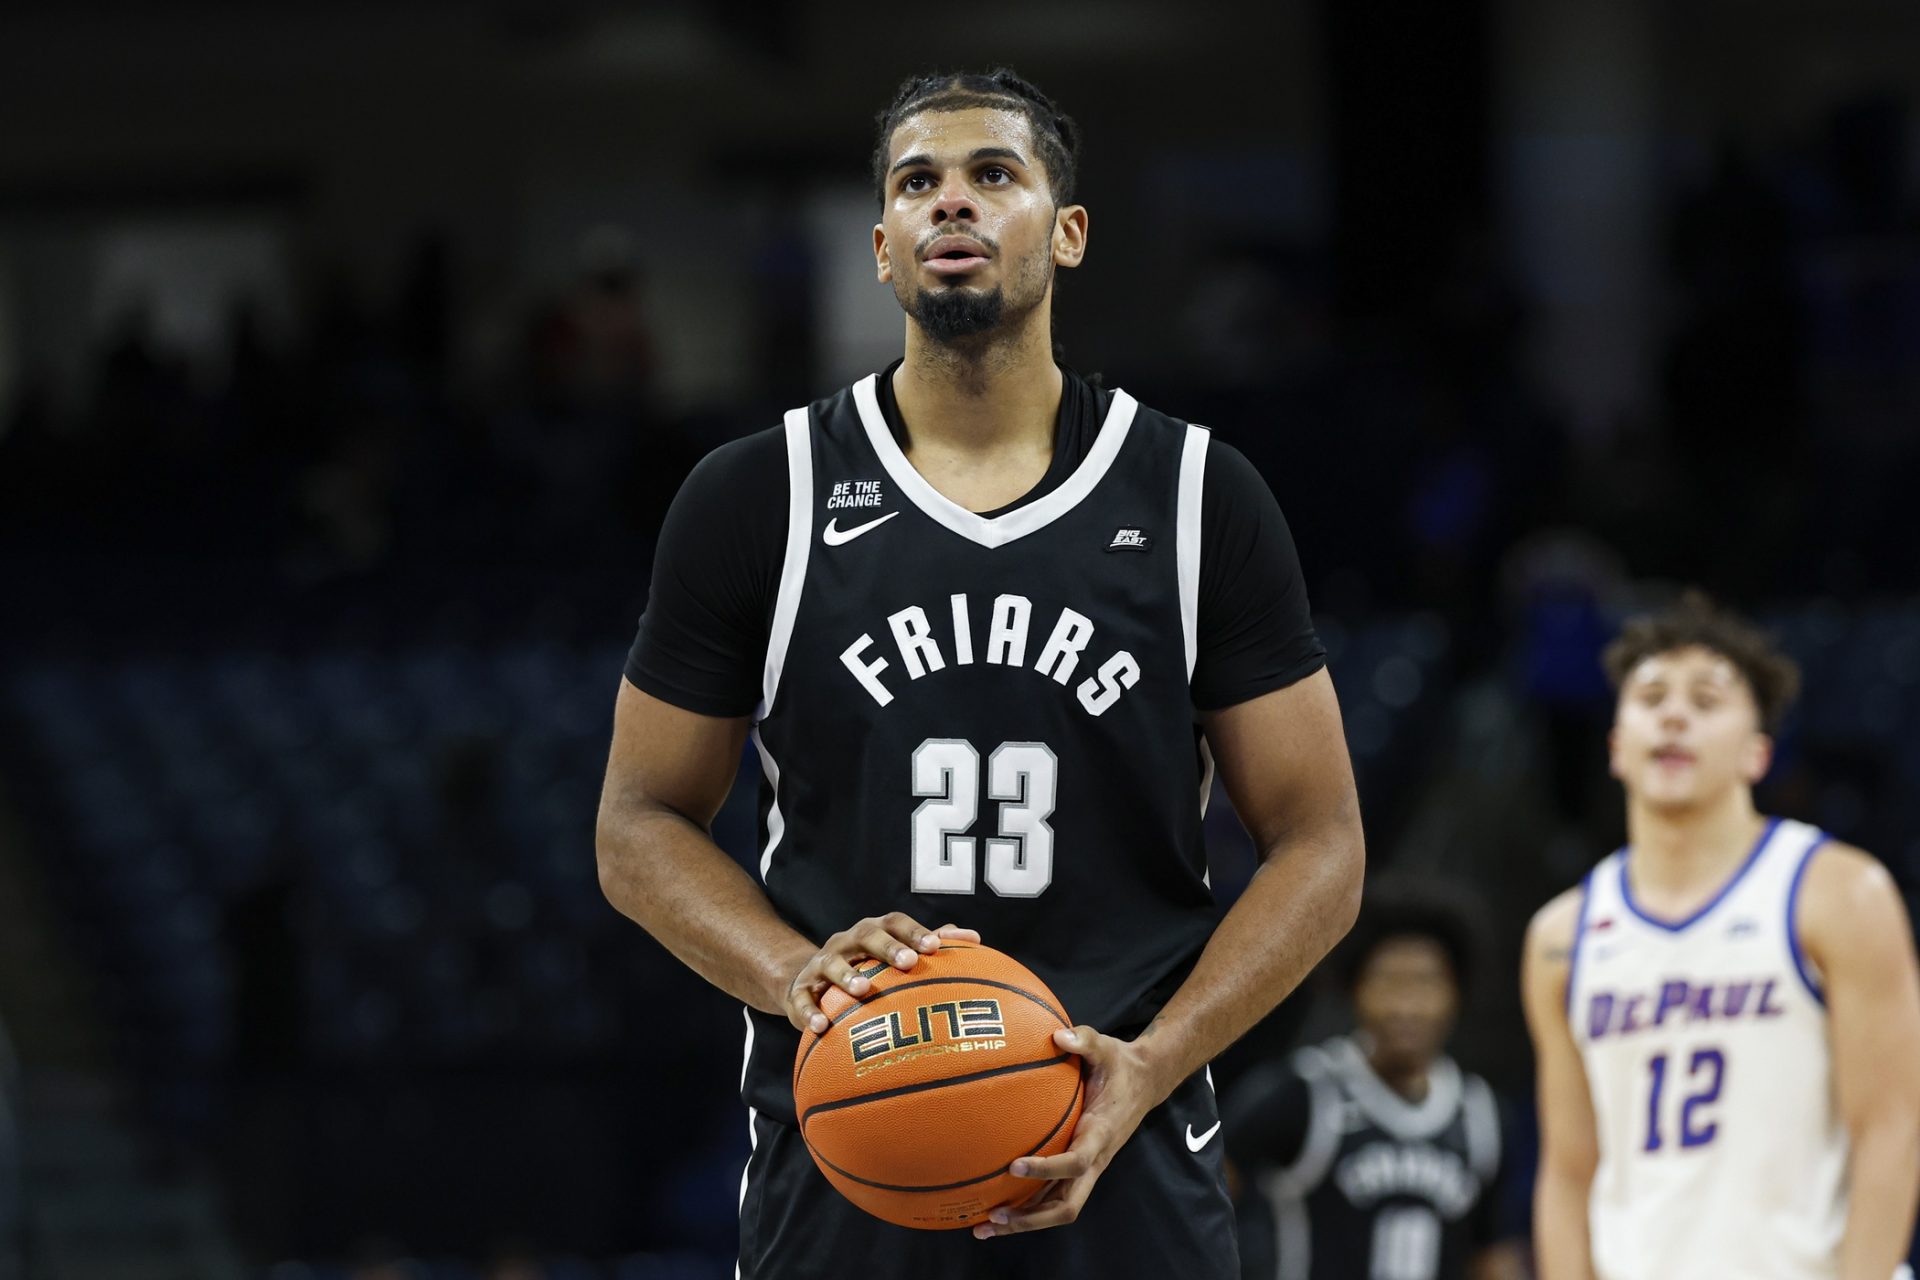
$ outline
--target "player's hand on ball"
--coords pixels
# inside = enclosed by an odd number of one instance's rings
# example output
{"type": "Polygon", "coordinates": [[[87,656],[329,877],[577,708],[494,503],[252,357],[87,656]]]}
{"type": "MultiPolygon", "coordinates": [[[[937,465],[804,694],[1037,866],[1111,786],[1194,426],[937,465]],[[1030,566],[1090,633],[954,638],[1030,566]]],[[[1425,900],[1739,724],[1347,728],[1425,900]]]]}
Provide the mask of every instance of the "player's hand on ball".
{"type": "Polygon", "coordinates": [[[988,1221],[972,1229],[980,1239],[1074,1223],[1099,1177],[1122,1146],[1131,1138],[1147,1112],[1164,1099],[1166,1090],[1158,1088],[1146,1056],[1135,1043],[1100,1034],[1090,1026],[1082,1025],[1053,1033],[1056,1045],[1083,1058],[1088,1075],[1085,1105],[1068,1149],[1057,1156],[1021,1158],[1010,1169],[1017,1176],[1050,1181],[1038,1197],[1021,1207],[995,1208],[988,1221]]]}
{"type": "Polygon", "coordinates": [[[902,970],[911,969],[921,955],[937,951],[942,940],[980,942],[978,932],[949,923],[930,930],[902,912],[891,912],[884,916],[867,918],[827,939],[820,951],[808,960],[788,985],[785,1004],[789,1019],[797,1029],[822,1034],[828,1029],[829,1019],[820,1010],[817,999],[832,985],[857,998],[867,995],[870,981],[856,972],[855,962],[864,958],[883,960],[902,970]]]}

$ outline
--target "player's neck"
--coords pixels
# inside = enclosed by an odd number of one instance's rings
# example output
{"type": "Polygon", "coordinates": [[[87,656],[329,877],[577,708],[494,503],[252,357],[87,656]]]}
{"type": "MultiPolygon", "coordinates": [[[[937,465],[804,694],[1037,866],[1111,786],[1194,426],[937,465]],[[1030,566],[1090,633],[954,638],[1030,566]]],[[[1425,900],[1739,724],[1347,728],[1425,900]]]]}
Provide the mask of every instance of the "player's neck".
{"type": "Polygon", "coordinates": [[[1431,1064],[1383,1061],[1377,1053],[1369,1057],[1369,1064],[1375,1075],[1391,1090],[1409,1103],[1417,1105],[1425,1101],[1430,1089],[1431,1064]]]}
{"type": "Polygon", "coordinates": [[[989,337],[978,345],[943,344],[926,336],[915,323],[908,322],[905,359],[893,374],[892,389],[907,434],[906,451],[911,459],[928,453],[979,458],[1004,450],[1030,448],[1050,456],[1062,394],[1063,376],[1052,356],[1048,307],[1038,306],[1012,332],[989,337]]]}
{"type": "Polygon", "coordinates": [[[1634,889],[1650,905],[1661,905],[1657,900],[1672,899],[1663,905],[1689,905],[1698,894],[1715,891],[1741,866],[1765,827],[1765,819],[1753,807],[1750,789],[1732,786],[1724,797],[1706,806],[1682,809],[1659,808],[1629,799],[1628,824],[1634,889]]]}

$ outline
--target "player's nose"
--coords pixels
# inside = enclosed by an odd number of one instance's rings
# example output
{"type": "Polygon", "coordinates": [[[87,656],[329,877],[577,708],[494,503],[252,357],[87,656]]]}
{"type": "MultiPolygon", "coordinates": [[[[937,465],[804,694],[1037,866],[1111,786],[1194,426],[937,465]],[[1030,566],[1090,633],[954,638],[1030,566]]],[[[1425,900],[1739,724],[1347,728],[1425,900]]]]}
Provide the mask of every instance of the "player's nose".
{"type": "Polygon", "coordinates": [[[943,186],[932,206],[933,221],[937,224],[952,220],[974,220],[977,216],[977,210],[971,196],[962,183],[955,179],[949,179],[943,186]]]}

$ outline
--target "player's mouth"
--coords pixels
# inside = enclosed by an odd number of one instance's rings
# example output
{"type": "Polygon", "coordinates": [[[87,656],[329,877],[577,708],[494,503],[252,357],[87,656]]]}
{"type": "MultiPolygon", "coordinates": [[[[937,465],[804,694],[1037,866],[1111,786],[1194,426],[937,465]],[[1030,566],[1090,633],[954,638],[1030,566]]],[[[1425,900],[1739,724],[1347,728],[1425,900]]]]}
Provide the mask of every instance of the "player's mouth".
{"type": "Polygon", "coordinates": [[[1680,747],[1670,745],[1657,748],[1651,753],[1652,760],[1659,766],[1676,769],[1694,765],[1698,761],[1694,754],[1680,747]]]}
{"type": "Polygon", "coordinates": [[[922,256],[925,268],[934,274],[945,276],[964,274],[987,264],[990,254],[986,247],[979,242],[967,237],[957,236],[943,236],[928,245],[922,256]]]}

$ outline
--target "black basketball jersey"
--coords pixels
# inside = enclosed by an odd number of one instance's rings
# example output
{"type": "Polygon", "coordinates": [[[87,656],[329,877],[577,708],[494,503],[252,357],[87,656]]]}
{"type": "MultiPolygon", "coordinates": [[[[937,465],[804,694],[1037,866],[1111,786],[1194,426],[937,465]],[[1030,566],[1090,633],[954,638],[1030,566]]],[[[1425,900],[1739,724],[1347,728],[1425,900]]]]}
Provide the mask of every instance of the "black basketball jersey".
{"type": "MultiPolygon", "coordinates": [[[[1094,444],[1069,478],[1042,498],[989,518],[942,497],[909,463],[884,421],[871,377],[785,418],[790,494],[787,540],[752,739],[762,760],[760,876],[773,905],[801,934],[822,939],[864,918],[902,909],[932,927],[952,919],[1027,965],[1055,992],[1071,1019],[1123,1036],[1138,1030],[1186,975],[1217,922],[1200,833],[1210,775],[1189,692],[1196,640],[1201,481],[1209,433],[1146,408],[1116,390],[1094,444]]],[[[764,1115],[793,1124],[790,1078],[797,1034],[784,1017],[750,1010],[744,1098],[764,1115]]]]}
{"type": "Polygon", "coordinates": [[[1342,1038],[1297,1052],[1292,1066],[1306,1085],[1310,1102],[1305,1140],[1283,1165],[1261,1164],[1253,1154],[1243,1159],[1265,1221],[1243,1223],[1243,1252],[1248,1274],[1266,1280],[1464,1280],[1472,1253],[1490,1243],[1493,1184],[1501,1156],[1498,1108],[1486,1083],[1443,1058],[1431,1069],[1427,1097],[1412,1104],[1379,1079],[1354,1041],[1342,1038]]]}

